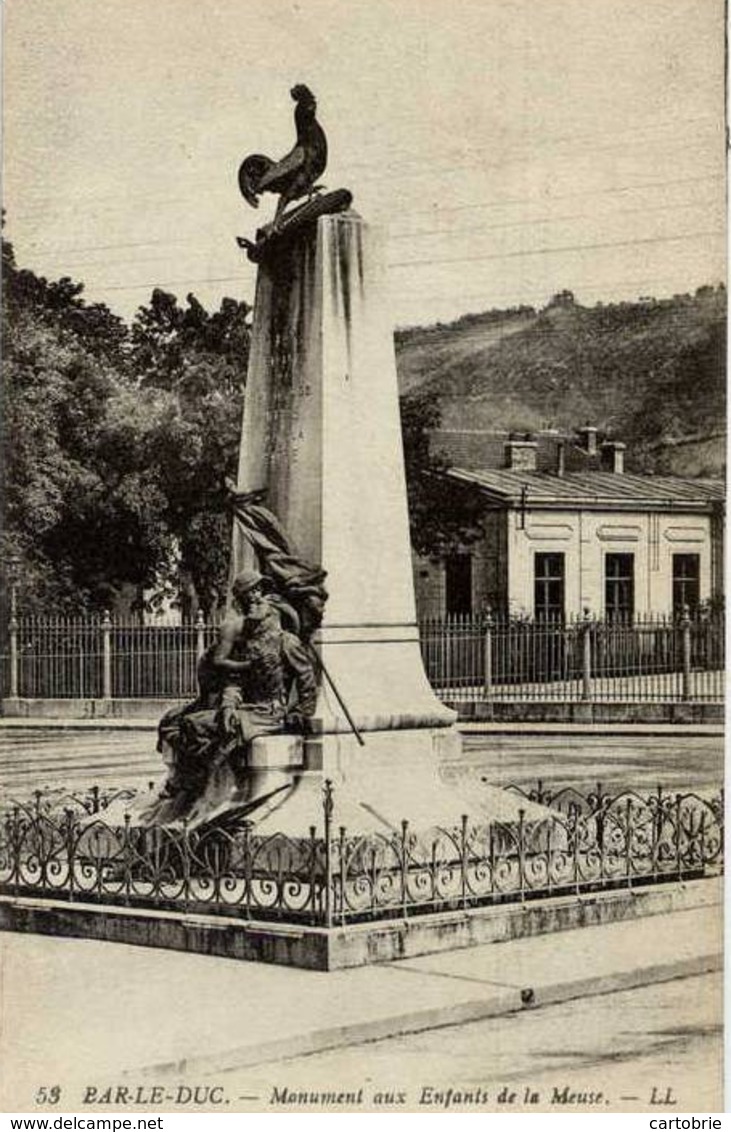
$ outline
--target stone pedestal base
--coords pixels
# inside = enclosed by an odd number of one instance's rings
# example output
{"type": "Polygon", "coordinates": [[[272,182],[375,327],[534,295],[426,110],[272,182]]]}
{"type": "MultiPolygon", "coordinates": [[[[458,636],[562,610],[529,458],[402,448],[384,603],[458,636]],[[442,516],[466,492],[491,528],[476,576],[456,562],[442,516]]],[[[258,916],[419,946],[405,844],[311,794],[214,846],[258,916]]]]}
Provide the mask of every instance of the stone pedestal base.
{"type": "Polygon", "coordinates": [[[332,784],[333,803],[332,828],[345,827],[350,834],[399,832],[405,819],[417,834],[436,826],[457,828],[464,813],[474,822],[517,821],[521,807],[527,818],[543,819],[549,811],[512,794],[482,783],[475,793],[442,780],[439,767],[445,758],[455,759],[462,741],[456,727],[366,732],[362,748],[352,733],[327,734],[306,739],[302,770],[292,767],[285,772],[276,768],[278,737],[256,740],[260,766],[270,765],[269,775],[289,775],[291,786],[259,804],[248,816],[257,833],[280,833],[294,838],[307,836],[312,826],[321,834],[324,824],[324,788],[327,780],[332,784]]]}

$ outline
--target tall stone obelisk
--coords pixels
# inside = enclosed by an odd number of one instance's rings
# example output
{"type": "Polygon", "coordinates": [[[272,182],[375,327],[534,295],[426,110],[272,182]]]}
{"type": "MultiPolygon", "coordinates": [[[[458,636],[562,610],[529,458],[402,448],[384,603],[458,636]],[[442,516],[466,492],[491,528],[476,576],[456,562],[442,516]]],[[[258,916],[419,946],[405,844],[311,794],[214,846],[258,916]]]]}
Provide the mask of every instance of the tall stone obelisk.
{"type": "MultiPolygon", "coordinates": [[[[305,742],[303,779],[331,777],[354,803],[378,808],[389,821],[425,808],[433,818],[444,816],[445,795],[434,770],[440,753],[459,743],[454,714],[435,697],[423,670],[416,619],[392,323],[387,306],[382,243],[377,232],[353,212],[321,217],[259,265],[237,488],[240,493],[263,491],[265,505],[277,516],[300,555],[327,570],[328,599],[322,624],[312,640],[330,678],[322,678],[312,737],[305,742]],[[347,714],[363,737],[362,747],[357,740],[347,714]]],[[[256,565],[255,553],[239,531],[234,534],[234,569],[256,565]]]]}

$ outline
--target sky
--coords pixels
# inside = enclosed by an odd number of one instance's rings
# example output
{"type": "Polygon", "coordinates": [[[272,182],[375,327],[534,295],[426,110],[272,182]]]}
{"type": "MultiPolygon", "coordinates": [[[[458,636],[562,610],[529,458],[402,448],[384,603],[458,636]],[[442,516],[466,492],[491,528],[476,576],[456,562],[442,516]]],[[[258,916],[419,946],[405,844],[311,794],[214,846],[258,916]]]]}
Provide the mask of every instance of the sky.
{"type": "Polygon", "coordinates": [[[719,0],[252,0],[7,0],[3,6],[3,197],[7,228],[19,264],[54,279],[66,274],[85,283],[87,296],[130,318],[156,285],[216,308],[224,295],[254,301],[254,270],[234,241],[272,217],[276,198],[265,195],[257,213],[240,198],[235,177],[241,159],[254,151],[281,158],[295,140],[289,87],[304,81],[314,90],[329,143],[328,189],[351,188],[358,213],[387,232],[389,302],[395,325],[423,324],[489,308],[542,303],[566,287],[583,303],[683,292],[725,279],[723,6],[719,0]]]}

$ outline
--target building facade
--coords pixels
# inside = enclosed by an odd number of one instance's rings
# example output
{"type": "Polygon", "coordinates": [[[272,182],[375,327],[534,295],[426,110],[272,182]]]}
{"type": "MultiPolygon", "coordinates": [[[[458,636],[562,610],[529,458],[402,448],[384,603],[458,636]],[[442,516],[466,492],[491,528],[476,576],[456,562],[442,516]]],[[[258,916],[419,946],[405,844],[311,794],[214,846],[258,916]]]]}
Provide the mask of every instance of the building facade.
{"type": "Polygon", "coordinates": [[[452,467],[447,474],[470,492],[477,492],[484,507],[483,538],[440,562],[418,559],[414,565],[419,618],[492,611],[497,614],[555,620],[588,613],[599,618],[630,620],[645,615],[676,615],[685,605],[694,610],[723,593],[724,486],[722,482],[625,473],[623,444],[611,442],[599,446],[595,428],[584,428],[577,443],[557,436],[549,438],[509,437],[504,442],[503,467],[452,467]]]}

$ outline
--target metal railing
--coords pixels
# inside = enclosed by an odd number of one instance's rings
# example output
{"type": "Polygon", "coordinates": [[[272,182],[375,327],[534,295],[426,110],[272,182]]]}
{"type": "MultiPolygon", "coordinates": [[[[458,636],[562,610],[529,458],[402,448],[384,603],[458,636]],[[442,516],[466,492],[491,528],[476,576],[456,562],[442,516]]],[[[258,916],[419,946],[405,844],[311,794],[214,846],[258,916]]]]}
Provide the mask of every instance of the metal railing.
{"type": "Polygon", "coordinates": [[[206,624],[201,616],[195,622],[179,625],[146,625],[138,620],[113,620],[109,614],[99,616],[20,616],[10,621],[8,653],[0,658],[3,694],[15,698],[130,698],[185,699],[195,697],[197,660],[216,635],[216,625],[206,624]]]}
{"type": "Polygon", "coordinates": [[[721,614],[705,617],[638,616],[630,620],[600,620],[588,617],[549,620],[464,616],[422,621],[420,628],[423,659],[430,682],[441,697],[449,701],[659,702],[724,700],[724,620],[721,614]]]}
{"type": "MultiPolygon", "coordinates": [[[[588,795],[569,788],[549,794],[540,788],[530,794],[510,787],[519,798],[546,805],[545,815],[529,819],[521,806],[516,821],[488,821],[463,815],[455,826],[420,829],[404,819],[396,832],[356,834],[339,823],[337,801],[330,781],[324,785],[320,828],[312,826],[299,837],[277,833],[262,835],[245,820],[237,832],[141,829],[127,815],[122,826],[104,820],[106,799],[98,791],[84,797],[37,793],[28,801],[7,802],[0,820],[0,893],[14,897],[37,897],[105,906],[150,908],[221,915],[243,920],[333,926],[538,899],[699,879],[722,872],[723,802],[721,795],[705,799],[694,793],[672,794],[659,789],[648,796],[628,791],[610,797],[600,788],[588,795]]],[[[133,791],[123,795],[133,804],[133,791]]]]}
{"type": "MultiPolygon", "coordinates": [[[[550,621],[468,616],[426,620],[420,624],[421,647],[427,674],[438,695],[449,702],[514,701],[605,702],[723,701],[724,689],[724,622],[721,614],[705,617],[638,617],[626,622],[579,618],[550,621]]],[[[204,650],[215,638],[217,627],[202,620],[181,625],[147,625],[104,617],[21,616],[10,620],[8,650],[0,656],[0,692],[4,697],[105,699],[120,698],[190,699],[196,695],[196,662],[204,650]]]]}

